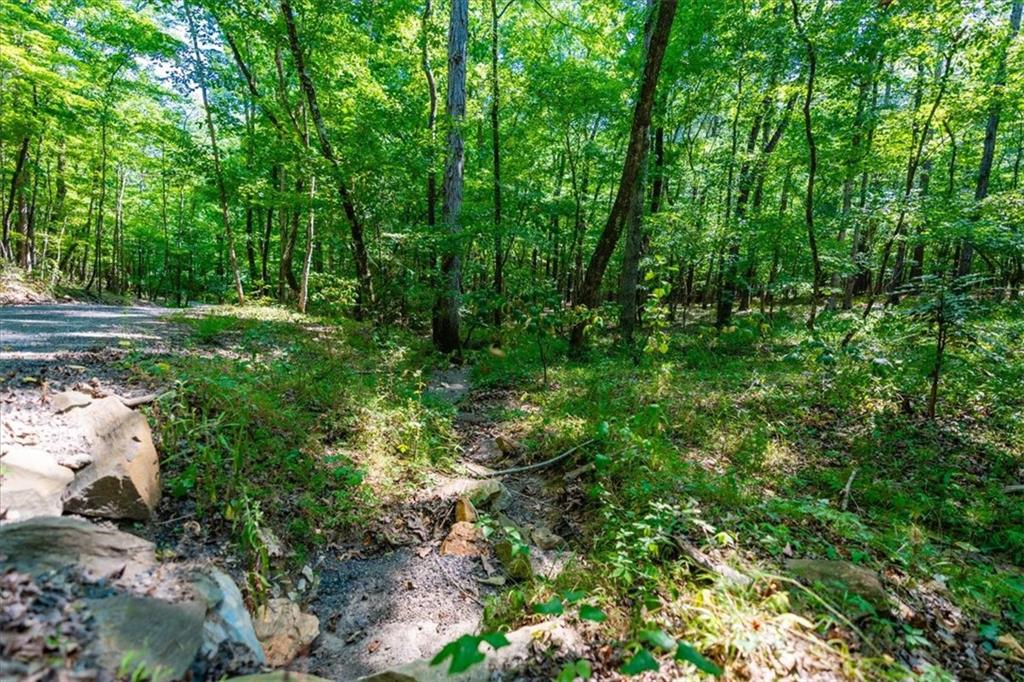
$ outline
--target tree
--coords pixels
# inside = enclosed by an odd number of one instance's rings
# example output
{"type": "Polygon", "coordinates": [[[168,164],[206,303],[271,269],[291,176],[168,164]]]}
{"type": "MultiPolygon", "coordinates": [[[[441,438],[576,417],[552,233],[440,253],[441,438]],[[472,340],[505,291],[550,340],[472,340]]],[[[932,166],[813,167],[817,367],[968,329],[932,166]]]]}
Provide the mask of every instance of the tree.
{"type": "MultiPolygon", "coordinates": [[[[591,309],[596,305],[604,274],[635,199],[638,181],[646,155],[648,130],[650,126],[654,96],[669,36],[677,7],[677,0],[658,0],[652,32],[647,51],[638,95],[635,103],[633,119],[626,155],[614,203],[586,270],[577,304],[591,309]]],[[[574,350],[579,351],[584,343],[585,322],[579,322],[571,329],[570,344],[574,350]]]]}
{"type": "Polygon", "coordinates": [[[461,231],[460,219],[463,197],[463,179],[465,152],[462,131],[466,110],[466,67],[468,32],[468,0],[452,0],[448,38],[448,77],[446,111],[448,129],[447,138],[447,151],[443,183],[443,218],[449,239],[444,246],[441,265],[442,281],[437,303],[438,314],[434,319],[433,339],[439,351],[456,354],[460,353],[461,258],[458,239],[461,231]]]}

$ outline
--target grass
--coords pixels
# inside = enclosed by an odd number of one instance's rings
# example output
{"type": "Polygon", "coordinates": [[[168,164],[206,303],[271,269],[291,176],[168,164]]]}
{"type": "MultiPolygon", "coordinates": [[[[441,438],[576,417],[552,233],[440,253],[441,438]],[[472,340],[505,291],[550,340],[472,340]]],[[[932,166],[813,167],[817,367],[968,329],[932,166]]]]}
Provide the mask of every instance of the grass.
{"type": "MultiPolygon", "coordinates": [[[[849,321],[826,317],[812,336],[799,321],[782,316],[770,322],[752,314],[723,332],[701,325],[668,331],[668,343],[634,363],[632,355],[605,341],[580,362],[563,358],[549,367],[551,389],[542,388],[535,349],[512,347],[502,356],[482,355],[476,369],[479,381],[499,384],[532,376],[525,398],[541,409],[520,415],[516,429],[551,452],[581,439],[604,421],[610,426],[585,494],[588,524],[583,571],[563,577],[556,586],[537,585],[505,596],[488,610],[491,627],[522,619],[521,604],[545,599],[550,589],[580,588],[602,595],[613,613],[606,635],[626,642],[656,614],[725,662],[756,662],[779,633],[751,631],[751,622],[767,623],[792,610],[810,619],[823,635],[851,630],[815,598],[773,578],[787,557],[841,558],[904,581],[913,608],[930,609],[914,599],[917,584],[938,583],[964,613],[964,628],[977,633],[987,623],[1000,632],[1024,636],[1024,503],[1002,489],[1018,481],[1024,461],[1024,317],[1019,306],[979,307],[969,325],[975,341],[956,349],[943,380],[937,421],[923,418],[932,353],[927,336],[894,310],[846,350],[839,345],[849,321]],[[668,536],[677,532],[766,576],[741,596],[709,589],[704,579],[681,569],[668,536]],[[844,489],[852,474],[851,494],[844,506],[844,489]]],[[[902,674],[899,668],[867,651],[874,641],[881,651],[942,647],[941,642],[918,643],[906,624],[841,596],[822,592],[838,614],[864,613],[857,621],[865,637],[838,638],[864,650],[855,659],[861,675],[902,674]]]]}
{"type": "MultiPolygon", "coordinates": [[[[822,316],[816,335],[784,313],[771,320],[748,314],[722,332],[701,324],[666,329],[638,356],[606,334],[583,359],[570,359],[558,338],[545,339],[547,383],[534,335],[472,357],[477,386],[511,386],[530,408],[494,414],[535,453],[557,453],[599,433],[600,446],[588,453],[595,471],[569,492],[586,533],[575,539],[581,560],[555,580],[515,586],[487,605],[486,628],[508,628],[539,617],[530,608],[568,590],[582,591],[608,618],[597,628],[623,658],[650,649],[650,632],[666,632],[731,670],[779,674],[780,651],[793,653],[854,677],[903,679],[907,672],[894,658],[902,651],[924,652],[939,663],[921,673],[942,680],[957,648],[941,640],[941,613],[988,652],[998,652],[1006,635],[1024,641],[1024,505],[1003,487],[1018,483],[1024,460],[1024,315],[1018,304],[973,309],[966,341],[950,348],[936,421],[924,417],[931,353],[926,327],[914,326],[898,308],[881,316],[847,348],[840,347],[850,319],[822,316]],[[886,576],[887,587],[915,613],[881,612],[861,598],[821,584],[808,589],[791,579],[783,562],[792,557],[843,559],[886,576]],[[755,581],[745,588],[728,588],[681,560],[673,538],[677,535],[743,568],[755,581]]],[[[230,532],[248,559],[251,595],[259,599],[279,540],[289,560],[302,563],[315,547],[363,528],[434,470],[448,468],[456,451],[451,408],[422,398],[424,379],[435,360],[426,341],[400,331],[381,332],[352,322],[326,322],[265,307],[249,307],[180,318],[191,330],[189,350],[174,357],[141,361],[144,372],[176,387],[154,407],[170,494],[193,502],[204,523],[230,532]]],[[[679,676],[695,673],[685,662],[672,664],[679,676]]]]}
{"type": "Polygon", "coordinates": [[[426,468],[446,466],[451,456],[450,416],[443,407],[426,405],[419,396],[431,361],[422,342],[399,334],[375,335],[369,328],[352,323],[329,325],[271,308],[221,308],[200,317],[180,316],[179,321],[191,327],[188,350],[172,357],[144,362],[141,369],[155,379],[173,383],[174,391],[153,408],[163,457],[165,488],[175,498],[194,501],[200,521],[230,530],[248,559],[251,586],[259,593],[278,541],[297,563],[303,561],[314,547],[366,525],[386,502],[419,483],[426,468]]]}

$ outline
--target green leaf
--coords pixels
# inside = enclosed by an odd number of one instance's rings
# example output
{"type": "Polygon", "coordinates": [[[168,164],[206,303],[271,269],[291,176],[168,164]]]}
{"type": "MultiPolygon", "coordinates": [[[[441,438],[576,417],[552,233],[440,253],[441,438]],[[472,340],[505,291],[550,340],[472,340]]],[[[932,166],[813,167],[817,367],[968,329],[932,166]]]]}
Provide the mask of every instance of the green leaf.
{"type": "Polygon", "coordinates": [[[576,662],[576,669],[577,675],[583,679],[589,679],[592,674],[592,667],[588,660],[581,659],[576,662]]]}
{"type": "Polygon", "coordinates": [[[587,605],[583,605],[579,611],[579,616],[581,619],[595,622],[604,622],[607,618],[603,611],[593,606],[587,605]]]}
{"type": "Polygon", "coordinates": [[[478,649],[481,638],[466,634],[446,645],[431,661],[432,666],[440,665],[446,658],[451,658],[451,663],[448,670],[449,675],[461,673],[473,665],[483,661],[485,657],[478,649]]]}
{"type": "Polygon", "coordinates": [[[563,604],[561,600],[556,597],[552,597],[550,600],[544,603],[534,605],[534,611],[537,613],[547,615],[559,615],[563,613],[563,604]]]}
{"type": "Polygon", "coordinates": [[[620,672],[626,675],[635,675],[647,671],[655,671],[659,670],[660,666],[657,660],[646,650],[641,650],[620,668],[620,672]]]}
{"type": "Polygon", "coordinates": [[[499,632],[495,632],[491,633],[484,633],[480,635],[480,639],[488,644],[496,650],[509,645],[510,643],[504,634],[499,632]]]}
{"type": "Polygon", "coordinates": [[[570,604],[574,604],[586,597],[586,593],[581,591],[573,591],[569,590],[563,592],[562,596],[565,601],[570,604]]]}
{"type": "Polygon", "coordinates": [[[641,631],[639,638],[644,641],[655,647],[666,651],[670,651],[676,648],[676,640],[662,630],[645,630],[641,631]]]}
{"type": "Polygon", "coordinates": [[[675,654],[675,659],[679,661],[685,661],[691,663],[701,671],[715,676],[719,676],[723,674],[722,669],[699,653],[699,652],[684,642],[680,642],[675,654]]]}
{"type": "Polygon", "coordinates": [[[562,668],[555,682],[573,682],[576,678],[589,679],[592,673],[592,668],[588,661],[581,659],[574,662],[566,663],[562,668]]]}
{"type": "Polygon", "coordinates": [[[605,421],[599,423],[597,430],[597,437],[600,439],[606,438],[609,434],[610,430],[609,424],[605,421]]]}

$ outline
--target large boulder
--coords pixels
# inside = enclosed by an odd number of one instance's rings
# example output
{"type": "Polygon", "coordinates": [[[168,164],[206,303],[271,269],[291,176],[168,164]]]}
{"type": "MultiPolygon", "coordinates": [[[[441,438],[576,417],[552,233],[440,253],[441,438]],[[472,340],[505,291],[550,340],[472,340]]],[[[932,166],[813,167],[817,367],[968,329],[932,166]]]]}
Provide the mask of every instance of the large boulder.
{"type": "Polygon", "coordinates": [[[286,665],[302,652],[306,651],[319,634],[319,620],[313,615],[303,613],[297,604],[285,598],[269,599],[267,604],[258,610],[255,621],[255,632],[265,654],[267,664],[277,668],[286,665]]]}
{"type": "Polygon", "coordinates": [[[0,510],[4,511],[3,520],[10,522],[22,521],[39,516],[60,516],[63,510],[62,497],[64,490],[74,477],[72,470],[57,463],[51,455],[39,447],[15,445],[6,448],[0,460],[0,510]]]}
{"type": "Polygon", "coordinates": [[[95,654],[104,670],[117,671],[134,680],[133,672],[155,682],[181,679],[191,667],[200,649],[203,637],[203,624],[207,606],[200,601],[170,602],[150,598],[125,595],[117,595],[105,598],[85,600],[85,606],[94,618],[97,630],[97,638],[93,645],[95,654]]]}
{"type": "Polygon", "coordinates": [[[0,569],[12,568],[35,575],[48,571],[76,567],[96,578],[119,577],[129,579],[151,570],[156,564],[154,545],[147,541],[116,529],[100,527],[85,520],[63,517],[37,517],[26,521],[0,526],[0,569]]]}
{"type": "Polygon", "coordinates": [[[71,410],[66,417],[82,429],[89,444],[93,463],[80,471],[64,494],[64,511],[89,516],[118,519],[147,519],[158,504],[160,497],[159,464],[150,429],[145,416],[126,407],[117,397],[111,396],[71,410]]]}

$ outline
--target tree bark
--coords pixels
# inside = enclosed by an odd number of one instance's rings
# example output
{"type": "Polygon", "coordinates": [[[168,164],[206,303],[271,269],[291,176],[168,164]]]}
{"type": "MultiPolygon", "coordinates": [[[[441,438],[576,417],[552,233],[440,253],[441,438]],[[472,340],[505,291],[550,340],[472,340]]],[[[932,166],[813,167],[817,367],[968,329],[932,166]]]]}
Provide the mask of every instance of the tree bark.
{"type": "Polygon", "coordinates": [[[459,354],[461,349],[460,329],[461,263],[459,237],[465,150],[462,134],[466,105],[466,70],[468,31],[468,0],[452,0],[448,40],[448,77],[446,111],[448,120],[447,153],[444,174],[443,197],[443,217],[448,233],[448,240],[442,256],[442,290],[438,292],[437,315],[434,321],[433,337],[435,345],[440,352],[459,354]]]}

